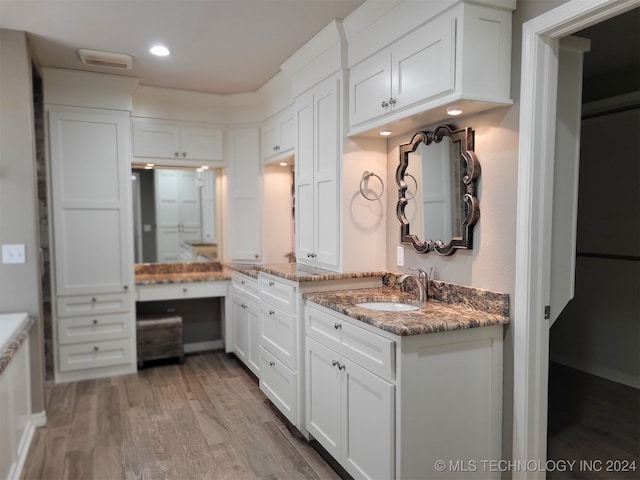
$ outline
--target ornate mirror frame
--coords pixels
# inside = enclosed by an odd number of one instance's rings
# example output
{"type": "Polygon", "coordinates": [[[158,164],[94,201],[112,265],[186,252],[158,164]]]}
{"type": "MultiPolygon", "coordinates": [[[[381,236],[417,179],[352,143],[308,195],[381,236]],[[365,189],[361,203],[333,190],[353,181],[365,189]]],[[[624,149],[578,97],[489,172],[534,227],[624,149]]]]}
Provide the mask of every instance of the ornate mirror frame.
{"type": "Polygon", "coordinates": [[[399,164],[396,171],[396,181],[398,189],[398,200],[396,210],[397,217],[400,224],[400,243],[410,243],[416,252],[425,253],[433,251],[440,255],[450,255],[458,249],[472,249],[473,243],[473,227],[479,218],[480,213],[478,200],[476,196],[476,181],[480,173],[480,165],[474,151],[474,131],[470,128],[465,128],[458,130],[446,125],[440,125],[433,131],[418,131],[409,143],[400,145],[399,150],[399,164]],[[452,143],[459,143],[460,154],[464,167],[460,181],[463,187],[462,200],[466,206],[466,215],[461,226],[462,235],[458,237],[454,236],[446,245],[442,240],[433,240],[429,238],[422,240],[415,235],[410,233],[410,226],[405,213],[405,207],[408,201],[406,197],[407,187],[405,180],[405,174],[409,164],[409,154],[416,151],[419,145],[423,142],[427,146],[432,143],[439,143],[444,137],[448,137],[452,143]]]}

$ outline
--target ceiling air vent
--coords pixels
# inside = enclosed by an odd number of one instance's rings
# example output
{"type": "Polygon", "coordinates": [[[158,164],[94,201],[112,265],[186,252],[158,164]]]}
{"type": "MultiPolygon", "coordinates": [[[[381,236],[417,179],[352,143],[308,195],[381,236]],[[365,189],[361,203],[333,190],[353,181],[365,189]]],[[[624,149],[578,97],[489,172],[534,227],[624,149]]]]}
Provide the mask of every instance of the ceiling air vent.
{"type": "Polygon", "coordinates": [[[133,58],[129,55],[85,49],[79,49],[78,53],[82,62],[86,65],[124,70],[130,70],[132,67],[132,62],[133,58]]]}

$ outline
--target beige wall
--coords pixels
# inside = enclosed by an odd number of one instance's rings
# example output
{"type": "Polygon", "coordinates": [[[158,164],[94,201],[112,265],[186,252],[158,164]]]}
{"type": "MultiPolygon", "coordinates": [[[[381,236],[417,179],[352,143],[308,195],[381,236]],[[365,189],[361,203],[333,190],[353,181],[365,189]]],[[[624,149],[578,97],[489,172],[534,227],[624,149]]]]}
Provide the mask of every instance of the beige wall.
{"type": "Polygon", "coordinates": [[[35,152],[31,84],[31,62],[25,33],[2,29],[0,33],[0,244],[24,244],[26,248],[26,264],[0,264],[0,313],[26,312],[38,321],[31,333],[32,408],[34,412],[44,411],[43,386],[43,350],[39,271],[39,251],[37,218],[35,152]]]}

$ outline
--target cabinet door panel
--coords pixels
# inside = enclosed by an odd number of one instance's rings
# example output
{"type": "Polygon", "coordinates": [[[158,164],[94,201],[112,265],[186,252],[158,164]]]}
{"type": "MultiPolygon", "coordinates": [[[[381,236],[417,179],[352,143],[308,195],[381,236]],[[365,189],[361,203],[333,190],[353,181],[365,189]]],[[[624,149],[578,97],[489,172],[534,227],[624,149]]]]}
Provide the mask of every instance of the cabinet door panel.
{"type": "Polygon", "coordinates": [[[348,360],[344,360],[345,368],[342,372],[342,420],[343,424],[342,451],[342,460],[344,468],[357,478],[394,478],[395,436],[395,406],[394,397],[395,387],[348,360]]]}
{"type": "Polygon", "coordinates": [[[246,302],[248,306],[247,311],[247,321],[249,330],[248,365],[255,375],[259,376],[261,367],[260,354],[260,349],[259,351],[261,337],[260,320],[260,309],[257,304],[250,302],[246,302]]]}
{"type": "Polygon", "coordinates": [[[248,306],[244,299],[234,293],[232,296],[233,320],[233,351],[246,365],[249,351],[249,335],[248,312],[248,306]]]}
{"type": "Polygon", "coordinates": [[[181,157],[193,160],[218,161],[223,160],[222,147],[223,142],[221,130],[209,128],[180,127],[181,157]]]}
{"type": "Polygon", "coordinates": [[[436,96],[453,91],[455,84],[455,17],[450,13],[433,21],[429,22],[398,42],[393,48],[392,57],[392,96],[396,102],[394,109],[404,108],[436,96]]]}
{"type": "Polygon", "coordinates": [[[177,227],[181,222],[180,187],[181,179],[181,171],[173,169],[157,169],[154,171],[155,181],[155,194],[156,222],[158,227],[177,227]]]}
{"type": "Polygon", "coordinates": [[[125,279],[129,276],[125,271],[123,259],[126,255],[121,233],[122,219],[122,211],[115,209],[111,210],[103,209],[98,210],[88,209],[66,209],[57,216],[55,230],[64,232],[56,236],[56,273],[58,294],[93,292],[118,292],[123,290],[125,279]]]}
{"type": "Polygon", "coordinates": [[[181,260],[180,233],[178,227],[158,227],[156,232],[157,250],[157,256],[158,262],[176,262],[181,260]]]}
{"type": "Polygon", "coordinates": [[[288,367],[295,370],[297,366],[297,330],[296,326],[297,320],[296,316],[288,314],[264,304],[262,304],[261,315],[261,344],[280,360],[288,367]]]}
{"type": "Polygon", "coordinates": [[[389,51],[383,51],[369,58],[350,69],[350,125],[356,125],[384,114],[390,111],[390,106],[383,107],[382,102],[388,102],[391,95],[391,63],[389,51]]]}
{"type": "Polygon", "coordinates": [[[298,127],[297,136],[296,168],[295,177],[296,188],[295,197],[296,257],[300,260],[307,260],[314,251],[313,237],[314,233],[314,190],[313,181],[314,175],[313,170],[314,166],[313,125],[313,95],[307,95],[295,102],[298,127]]]}
{"type": "Polygon", "coordinates": [[[340,459],[341,423],[340,413],[341,408],[340,381],[341,374],[338,366],[332,363],[339,361],[339,354],[307,337],[306,364],[306,427],[310,434],[336,459],[340,459]]]}
{"type": "Polygon", "coordinates": [[[201,228],[201,211],[200,188],[198,184],[197,173],[194,171],[182,171],[180,178],[181,222],[184,228],[201,228]]]}
{"type": "Polygon", "coordinates": [[[161,158],[178,158],[180,150],[180,139],[179,128],[176,126],[158,123],[135,120],[134,125],[133,146],[134,156],[138,157],[161,158]]]}

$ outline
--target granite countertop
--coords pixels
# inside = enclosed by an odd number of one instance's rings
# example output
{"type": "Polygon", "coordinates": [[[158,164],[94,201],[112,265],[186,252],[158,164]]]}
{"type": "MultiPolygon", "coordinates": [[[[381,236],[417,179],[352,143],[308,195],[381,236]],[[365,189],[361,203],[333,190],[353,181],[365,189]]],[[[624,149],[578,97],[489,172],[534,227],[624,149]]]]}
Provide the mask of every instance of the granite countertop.
{"type": "Polygon", "coordinates": [[[422,306],[415,299],[415,294],[402,291],[396,288],[383,287],[365,289],[312,293],[302,295],[306,300],[320,305],[396,335],[403,336],[415,335],[504,324],[509,324],[509,314],[508,295],[489,292],[468,288],[477,291],[470,296],[476,295],[476,306],[485,308],[475,308],[463,303],[451,303],[433,298],[422,306]],[[401,312],[376,311],[356,306],[356,304],[371,301],[385,301],[406,303],[422,307],[418,310],[401,312]]]}
{"type": "Polygon", "coordinates": [[[260,272],[269,274],[295,282],[308,282],[373,277],[382,277],[387,273],[383,271],[351,272],[341,273],[303,265],[295,263],[284,263],[280,264],[254,265],[252,266],[244,265],[229,265],[230,268],[246,275],[256,278],[260,272]]]}
{"type": "Polygon", "coordinates": [[[218,262],[177,262],[173,263],[157,263],[135,264],[135,281],[136,285],[146,285],[201,282],[223,281],[231,279],[231,271],[225,268],[218,262]]]}
{"type": "Polygon", "coordinates": [[[0,315],[0,317],[15,317],[14,321],[19,317],[23,318],[18,322],[11,321],[13,328],[15,322],[16,329],[11,332],[11,336],[1,341],[2,345],[0,348],[0,375],[2,375],[18,351],[20,347],[28,335],[31,329],[35,324],[35,320],[25,314],[7,314],[3,315],[0,315]]]}

